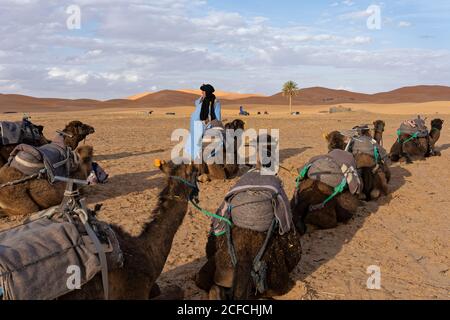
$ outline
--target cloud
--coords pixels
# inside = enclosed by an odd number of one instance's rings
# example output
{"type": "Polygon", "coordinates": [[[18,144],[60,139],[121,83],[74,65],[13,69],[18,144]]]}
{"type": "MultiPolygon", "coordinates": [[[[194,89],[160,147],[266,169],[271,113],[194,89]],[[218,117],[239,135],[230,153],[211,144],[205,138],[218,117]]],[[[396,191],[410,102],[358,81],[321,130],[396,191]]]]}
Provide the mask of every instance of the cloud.
{"type": "MultiPolygon", "coordinates": [[[[172,0],[136,0],[132,2],[123,0],[77,0],[82,12],[81,30],[67,30],[66,25],[67,14],[64,9],[74,1],[28,1],[26,5],[9,0],[0,2],[0,33],[0,53],[1,61],[0,80],[12,79],[17,88],[33,95],[64,96],[68,94],[78,97],[113,98],[148,90],[151,85],[160,88],[196,87],[206,81],[228,90],[246,89],[255,92],[272,93],[278,90],[279,82],[289,78],[301,77],[307,72],[307,81],[325,82],[337,88],[343,81],[338,73],[364,76],[365,72],[382,70],[388,75],[408,74],[416,71],[425,79],[444,81],[450,62],[448,51],[417,49],[387,48],[375,50],[379,37],[364,27],[347,29],[343,19],[360,20],[370,15],[365,11],[358,11],[353,1],[339,1],[339,13],[331,26],[304,25],[299,23],[275,24],[267,17],[247,16],[237,12],[214,9],[211,3],[204,1],[172,0]],[[336,79],[321,76],[336,71],[336,79]]],[[[1,92],[13,92],[10,86],[8,90],[4,81],[1,92]]],[[[355,88],[365,82],[355,79],[355,88]]]]}
{"type": "Polygon", "coordinates": [[[411,26],[412,24],[409,22],[405,21],[401,21],[398,23],[398,27],[402,28],[406,28],[411,26]]]}

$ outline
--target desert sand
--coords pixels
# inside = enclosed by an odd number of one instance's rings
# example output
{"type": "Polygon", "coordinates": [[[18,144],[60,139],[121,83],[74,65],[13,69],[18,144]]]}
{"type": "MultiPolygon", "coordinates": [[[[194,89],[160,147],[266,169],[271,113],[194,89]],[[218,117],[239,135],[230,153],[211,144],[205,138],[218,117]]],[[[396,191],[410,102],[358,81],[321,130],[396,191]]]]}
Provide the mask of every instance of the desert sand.
{"type": "MultiPolygon", "coordinates": [[[[295,106],[294,109],[303,112],[300,116],[287,116],[288,106],[279,107],[258,105],[246,106],[253,115],[246,118],[247,127],[280,129],[280,149],[281,165],[291,169],[300,168],[310,157],[327,152],[322,133],[338,129],[348,129],[358,124],[369,123],[379,119],[386,121],[385,146],[388,150],[395,139],[395,132],[401,122],[419,113],[426,115],[429,120],[436,117],[446,120],[438,148],[443,155],[411,164],[394,164],[392,168],[393,176],[390,186],[391,195],[364,205],[350,222],[331,230],[310,230],[302,239],[304,253],[301,261],[292,274],[293,288],[283,299],[448,299],[450,295],[450,233],[449,216],[450,172],[449,168],[450,152],[450,101],[419,104],[346,104],[356,112],[337,114],[321,113],[328,110],[329,106],[295,106]],[[381,266],[381,290],[368,290],[366,268],[372,265],[381,266]],[[257,111],[270,111],[270,116],[256,115],[257,111]]],[[[96,133],[85,142],[95,147],[96,159],[110,175],[108,184],[89,187],[87,197],[89,204],[104,203],[99,219],[121,225],[132,234],[138,234],[145,222],[152,219],[151,214],[164,181],[164,176],[153,165],[153,158],[169,159],[171,149],[176,143],[170,141],[171,132],[177,128],[188,128],[190,107],[156,109],[151,116],[144,114],[145,109],[115,108],[111,109],[39,113],[31,113],[33,122],[45,125],[45,134],[51,138],[55,129],[61,129],[68,121],[78,119],[95,127],[96,133]],[[176,111],[176,116],[165,116],[168,111],[176,111]]],[[[185,299],[206,299],[206,294],[194,285],[193,277],[205,261],[205,246],[209,229],[210,219],[191,208],[174,240],[173,247],[159,281],[159,285],[176,284],[185,289],[185,299]]],[[[211,212],[216,210],[225,194],[237,179],[229,181],[213,181],[200,185],[200,204],[211,212]]],[[[288,196],[292,196],[296,180],[293,174],[283,170],[278,174],[283,181],[288,196]]],[[[23,218],[1,218],[0,230],[20,223],[23,218]]],[[[229,105],[224,109],[224,119],[229,120],[236,118],[237,106],[229,105]]],[[[2,115],[3,120],[16,120],[20,115],[2,115]]]]}

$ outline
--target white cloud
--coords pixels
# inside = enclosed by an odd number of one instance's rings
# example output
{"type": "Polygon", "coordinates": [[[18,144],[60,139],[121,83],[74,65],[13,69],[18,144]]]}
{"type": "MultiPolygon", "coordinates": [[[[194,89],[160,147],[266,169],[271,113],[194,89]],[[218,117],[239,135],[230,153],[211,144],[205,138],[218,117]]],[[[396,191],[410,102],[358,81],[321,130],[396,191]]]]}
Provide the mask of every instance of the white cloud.
{"type": "Polygon", "coordinates": [[[398,27],[402,28],[406,28],[411,26],[412,24],[409,22],[405,21],[401,21],[398,23],[398,27]]]}

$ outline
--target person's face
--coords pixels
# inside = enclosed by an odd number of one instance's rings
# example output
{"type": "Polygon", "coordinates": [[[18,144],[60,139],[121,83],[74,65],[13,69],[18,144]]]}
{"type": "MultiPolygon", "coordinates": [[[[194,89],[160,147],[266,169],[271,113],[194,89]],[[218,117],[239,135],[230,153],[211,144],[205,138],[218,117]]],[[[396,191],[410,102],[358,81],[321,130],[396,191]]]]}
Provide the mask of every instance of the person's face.
{"type": "Polygon", "coordinates": [[[205,98],[206,96],[206,92],[204,91],[202,91],[202,98],[205,98]]]}

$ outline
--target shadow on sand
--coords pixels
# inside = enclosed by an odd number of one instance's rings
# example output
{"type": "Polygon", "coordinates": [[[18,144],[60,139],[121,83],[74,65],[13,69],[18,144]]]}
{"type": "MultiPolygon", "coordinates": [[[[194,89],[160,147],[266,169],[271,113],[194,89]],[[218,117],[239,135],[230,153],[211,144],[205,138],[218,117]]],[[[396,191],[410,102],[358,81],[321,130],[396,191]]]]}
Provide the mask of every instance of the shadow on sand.
{"type": "Polygon", "coordinates": [[[406,178],[411,176],[410,172],[400,166],[395,166],[391,168],[392,177],[389,186],[389,195],[381,198],[376,201],[366,202],[362,202],[362,206],[358,210],[357,214],[346,224],[341,224],[337,227],[337,231],[333,229],[327,230],[316,230],[308,232],[304,235],[302,240],[303,252],[302,260],[293,272],[297,276],[292,278],[295,281],[300,280],[304,282],[308,290],[307,296],[310,298],[315,298],[316,294],[314,290],[310,289],[305,281],[305,279],[323,265],[334,258],[341,250],[344,244],[349,242],[363,225],[367,217],[377,212],[380,207],[386,205],[394,198],[392,194],[406,184],[406,178]]]}
{"type": "Polygon", "coordinates": [[[89,200],[97,202],[133,193],[139,193],[151,189],[158,188],[163,185],[165,180],[163,176],[157,177],[153,177],[161,173],[160,170],[147,171],[134,173],[127,173],[110,177],[105,185],[94,185],[89,191],[89,200]]]}
{"type": "Polygon", "coordinates": [[[280,159],[280,163],[292,157],[294,157],[306,151],[307,150],[313,148],[308,146],[309,147],[295,148],[289,148],[281,150],[280,151],[280,156],[279,154],[280,159]]]}
{"type": "Polygon", "coordinates": [[[164,152],[168,149],[157,149],[155,150],[148,151],[142,152],[123,152],[114,154],[104,155],[96,155],[94,160],[99,161],[116,160],[125,158],[138,156],[155,154],[158,153],[164,152]]]}
{"type": "Polygon", "coordinates": [[[440,146],[439,146],[435,148],[436,150],[437,151],[442,152],[446,150],[450,149],[450,144],[445,144],[440,146]]]}

